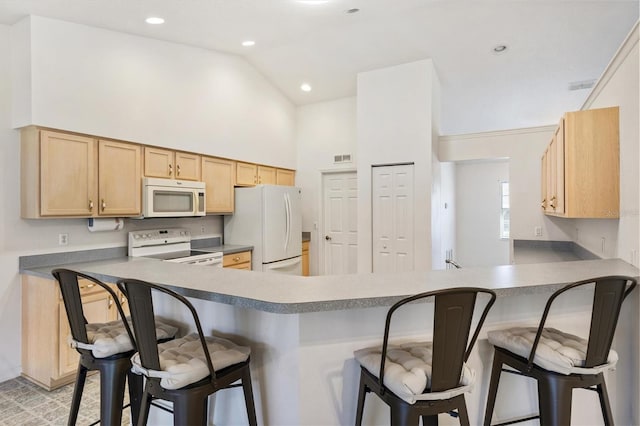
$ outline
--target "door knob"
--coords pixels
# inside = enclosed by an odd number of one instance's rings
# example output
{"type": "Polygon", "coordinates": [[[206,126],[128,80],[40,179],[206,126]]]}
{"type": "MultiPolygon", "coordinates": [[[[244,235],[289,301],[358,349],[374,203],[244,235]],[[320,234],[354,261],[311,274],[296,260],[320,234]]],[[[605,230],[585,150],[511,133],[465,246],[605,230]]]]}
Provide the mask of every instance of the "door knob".
{"type": "Polygon", "coordinates": [[[326,237],[325,235],[325,240],[330,241],[332,238],[331,237],[327,235],[326,237]]]}

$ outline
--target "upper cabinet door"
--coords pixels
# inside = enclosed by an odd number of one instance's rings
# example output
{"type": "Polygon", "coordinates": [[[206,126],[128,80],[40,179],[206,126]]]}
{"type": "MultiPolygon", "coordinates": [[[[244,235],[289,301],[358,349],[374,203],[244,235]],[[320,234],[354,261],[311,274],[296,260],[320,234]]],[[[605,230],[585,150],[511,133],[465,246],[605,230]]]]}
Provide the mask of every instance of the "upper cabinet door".
{"type": "Polygon", "coordinates": [[[291,170],[281,169],[276,169],[276,185],[295,186],[295,172],[291,170]]]}
{"type": "Polygon", "coordinates": [[[276,168],[272,167],[257,165],[258,177],[258,184],[276,184],[276,168]]]}
{"type": "Polygon", "coordinates": [[[174,164],[174,151],[152,147],[144,147],[144,175],[147,177],[154,177],[175,179],[174,164]]]}
{"type": "Polygon", "coordinates": [[[96,177],[96,142],[93,138],[42,130],[40,134],[40,188],[41,194],[40,215],[45,216],[92,216],[97,210],[96,177]]]}
{"type": "Polygon", "coordinates": [[[237,162],[236,165],[236,180],[235,184],[239,186],[252,186],[258,183],[257,174],[257,165],[249,163],[237,162]]]}
{"type": "Polygon", "coordinates": [[[99,196],[98,214],[110,216],[120,215],[124,216],[139,215],[141,211],[141,149],[139,145],[110,141],[100,140],[98,146],[99,152],[98,175],[99,196]]]}
{"type": "Polygon", "coordinates": [[[216,214],[225,213],[233,213],[234,209],[234,192],[235,170],[235,162],[211,157],[202,157],[202,179],[206,185],[206,213],[212,213],[216,214]]]}
{"type": "Polygon", "coordinates": [[[182,152],[175,152],[175,179],[197,181],[201,180],[201,158],[199,155],[182,152]]]}

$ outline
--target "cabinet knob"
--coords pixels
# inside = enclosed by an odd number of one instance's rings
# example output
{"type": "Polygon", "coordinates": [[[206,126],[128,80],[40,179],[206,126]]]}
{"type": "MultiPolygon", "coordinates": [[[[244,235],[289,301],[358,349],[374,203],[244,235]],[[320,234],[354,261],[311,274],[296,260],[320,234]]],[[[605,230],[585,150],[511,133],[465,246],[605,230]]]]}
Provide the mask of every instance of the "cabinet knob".
{"type": "Polygon", "coordinates": [[[326,235],[325,238],[326,241],[330,241],[333,239],[328,235],[326,235]]]}
{"type": "Polygon", "coordinates": [[[89,200],[89,206],[88,204],[89,210],[90,211],[92,211],[94,206],[94,204],[92,200],[89,200]]]}
{"type": "Polygon", "coordinates": [[[105,210],[107,205],[106,204],[105,200],[103,198],[101,201],[101,208],[104,213],[105,210]]]}
{"type": "Polygon", "coordinates": [[[556,202],[556,197],[555,196],[551,198],[549,206],[555,209],[556,207],[555,200],[556,202]]]}
{"type": "Polygon", "coordinates": [[[169,175],[171,176],[173,172],[173,168],[172,164],[169,164],[169,175]]]}
{"type": "Polygon", "coordinates": [[[238,256],[237,256],[233,258],[233,261],[237,262],[240,261],[240,257],[238,256]]]}
{"type": "Polygon", "coordinates": [[[541,208],[544,209],[546,208],[546,199],[543,199],[541,203],[541,208]]]}
{"type": "Polygon", "coordinates": [[[176,176],[180,176],[180,166],[179,163],[176,167],[176,176]]]}

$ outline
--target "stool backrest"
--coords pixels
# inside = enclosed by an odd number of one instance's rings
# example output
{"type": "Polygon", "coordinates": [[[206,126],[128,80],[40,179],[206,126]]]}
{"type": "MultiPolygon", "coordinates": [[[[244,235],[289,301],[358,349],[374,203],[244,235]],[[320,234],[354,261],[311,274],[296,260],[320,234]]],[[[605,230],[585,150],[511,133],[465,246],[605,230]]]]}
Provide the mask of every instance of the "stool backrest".
{"type": "Polygon", "coordinates": [[[141,364],[144,368],[159,371],[160,367],[153,302],[152,291],[163,293],[181,302],[191,313],[192,318],[197,330],[204,353],[209,371],[212,378],[216,377],[199,318],[193,305],[183,296],[167,288],[143,281],[132,279],[123,279],[118,281],[118,286],[128,299],[132,322],[141,364]]]}
{"type": "MultiPolygon", "coordinates": [[[[87,321],[84,315],[80,290],[80,279],[86,280],[93,284],[101,287],[110,294],[119,313],[121,319],[125,318],[124,311],[118,302],[118,298],[115,292],[110,286],[91,276],[72,270],[61,268],[52,270],[53,276],[58,283],[60,288],[72,336],[75,341],[90,345],[87,334],[86,327],[87,321]]],[[[127,321],[123,321],[126,330],[131,339],[132,333],[127,321]]],[[[91,354],[90,350],[77,347],[76,349],[81,353],[86,354],[91,354]]]]}
{"type": "Polygon", "coordinates": [[[584,286],[593,284],[595,286],[593,300],[586,358],[584,367],[589,368],[601,365],[606,363],[613,339],[623,301],[634,289],[637,285],[636,279],[624,276],[606,276],[581,281],[570,284],[556,291],[548,300],[539,325],[537,333],[528,362],[529,367],[531,368],[537,347],[553,302],[563,293],[584,286]]]}
{"type": "Polygon", "coordinates": [[[489,289],[462,287],[418,294],[401,300],[392,306],[387,313],[383,343],[381,366],[379,378],[383,387],[384,370],[391,324],[393,314],[401,307],[409,303],[422,299],[434,298],[433,343],[432,366],[431,388],[425,391],[436,392],[454,388],[459,386],[463,363],[467,361],[487,315],[496,298],[495,293],[489,289]],[[475,327],[472,337],[469,341],[477,297],[480,293],[488,295],[489,298],[475,327]]]}

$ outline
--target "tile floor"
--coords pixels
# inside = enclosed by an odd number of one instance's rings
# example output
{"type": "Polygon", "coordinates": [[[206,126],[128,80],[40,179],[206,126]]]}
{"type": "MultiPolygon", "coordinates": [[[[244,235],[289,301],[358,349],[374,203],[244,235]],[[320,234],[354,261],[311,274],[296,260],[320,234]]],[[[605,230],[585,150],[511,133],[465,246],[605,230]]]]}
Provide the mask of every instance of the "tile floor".
{"type": "MultiPolygon", "coordinates": [[[[0,383],[0,426],[65,426],[67,422],[73,391],[73,384],[65,386],[53,391],[47,391],[23,378],[19,377],[0,383]]],[[[99,419],[99,375],[91,375],[86,382],[81,403],[77,424],[84,426],[92,424],[99,419]]],[[[123,413],[122,425],[129,425],[130,410],[126,408],[123,413]]],[[[125,399],[127,402],[129,397],[125,395],[125,399]]]]}

